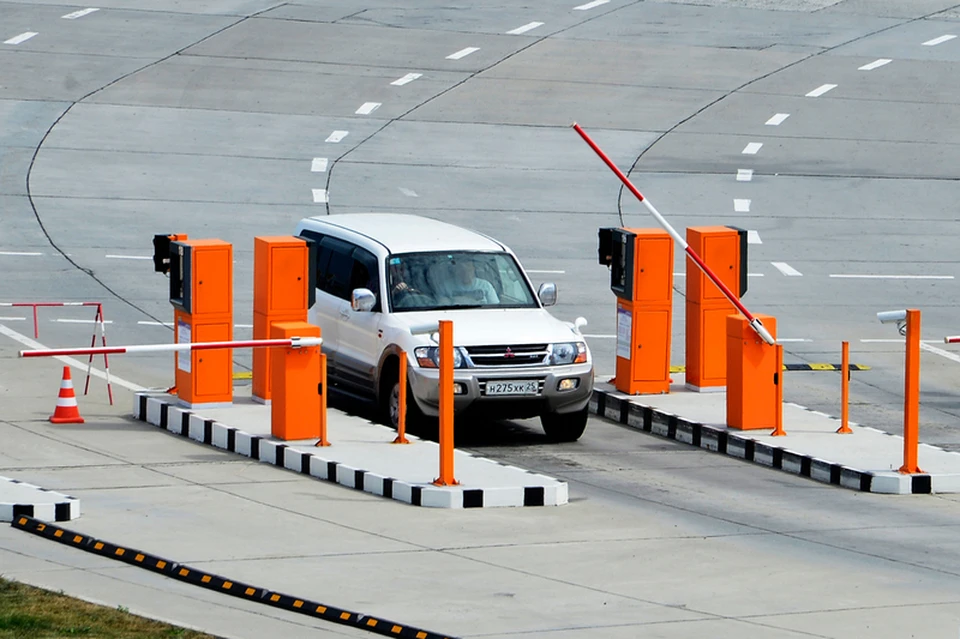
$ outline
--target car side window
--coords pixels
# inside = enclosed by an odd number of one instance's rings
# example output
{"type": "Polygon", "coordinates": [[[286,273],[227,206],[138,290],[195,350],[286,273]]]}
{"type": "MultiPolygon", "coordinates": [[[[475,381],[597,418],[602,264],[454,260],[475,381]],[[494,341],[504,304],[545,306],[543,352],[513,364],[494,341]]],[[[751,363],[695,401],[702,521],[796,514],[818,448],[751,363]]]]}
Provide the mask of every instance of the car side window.
{"type": "Polygon", "coordinates": [[[372,253],[360,247],[356,247],[353,252],[353,263],[350,282],[350,291],[359,288],[366,288],[373,292],[377,299],[372,311],[381,312],[381,299],[379,277],[379,265],[376,256],[372,253]]]}
{"type": "Polygon", "coordinates": [[[349,300],[351,295],[351,281],[354,261],[352,255],[356,245],[330,236],[324,236],[320,242],[317,260],[317,288],[340,299],[349,300]]]}

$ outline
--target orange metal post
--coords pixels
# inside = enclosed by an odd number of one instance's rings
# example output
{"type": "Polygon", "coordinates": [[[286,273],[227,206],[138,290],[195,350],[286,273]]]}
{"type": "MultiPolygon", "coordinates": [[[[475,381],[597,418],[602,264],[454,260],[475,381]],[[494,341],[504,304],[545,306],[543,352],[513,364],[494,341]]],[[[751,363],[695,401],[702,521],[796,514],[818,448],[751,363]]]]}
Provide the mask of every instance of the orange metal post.
{"type": "Polygon", "coordinates": [[[775,344],[776,373],[774,375],[774,382],[776,385],[775,427],[770,436],[785,436],[786,434],[783,428],[783,375],[785,371],[783,364],[783,348],[782,344],[775,344]]]}
{"type": "MultiPolygon", "coordinates": [[[[685,385],[692,390],[722,390],[726,383],[726,347],[725,342],[726,316],[737,313],[736,308],[702,270],[688,257],[686,261],[685,340],[685,385]]],[[[741,295],[745,289],[745,275],[742,265],[745,257],[745,247],[739,229],[723,226],[687,227],[687,242],[729,289],[741,295]]]]}
{"type": "MultiPolygon", "coordinates": [[[[320,346],[298,348],[286,347],[270,348],[273,396],[271,404],[271,431],[273,436],[283,440],[300,440],[321,437],[321,416],[325,413],[322,409],[321,381],[322,377],[320,346]]],[[[320,327],[303,322],[274,322],[271,327],[271,338],[320,337],[320,327]]]]}
{"type": "Polygon", "coordinates": [[[399,389],[398,412],[398,422],[397,426],[398,434],[393,443],[406,444],[410,443],[405,436],[406,395],[407,373],[407,354],[402,349],[399,354],[399,374],[398,385],[399,389]]]}
{"type": "MultiPolygon", "coordinates": [[[[176,243],[181,251],[182,297],[172,301],[175,306],[175,342],[192,342],[229,341],[233,339],[233,256],[231,244],[217,239],[189,240],[176,243]]],[[[180,401],[188,407],[233,403],[232,348],[177,353],[175,383],[180,401]]]]}
{"type": "MultiPolygon", "coordinates": [[[[774,427],[777,419],[777,390],[775,381],[782,372],[777,370],[776,352],[774,346],[765,343],[753,329],[745,316],[730,314],[727,318],[727,378],[726,415],[727,427],[735,429],[762,429],[774,427]]],[[[776,338],[776,318],[770,315],[755,315],[769,331],[776,338]]]]}
{"type": "Polygon", "coordinates": [[[920,356],[920,310],[908,309],[906,323],[905,393],[904,408],[904,455],[902,467],[898,471],[905,474],[924,473],[918,466],[919,408],[920,356]]]}
{"type": "Polygon", "coordinates": [[[439,320],[439,422],[440,476],[432,483],[442,486],[447,486],[459,484],[454,477],[454,443],[453,420],[453,328],[451,320],[439,320]]]}
{"type": "MultiPolygon", "coordinates": [[[[309,264],[309,249],[305,240],[292,236],[261,236],[254,239],[253,339],[267,339],[270,334],[270,323],[275,322],[306,321],[308,308],[309,264]]],[[[253,349],[252,394],[254,400],[263,403],[268,403],[271,398],[271,380],[270,365],[272,357],[267,349],[253,349]]]]}
{"type": "Polygon", "coordinates": [[[626,239],[634,244],[629,253],[633,259],[629,276],[630,289],[617,297],[617,334],[615,387],[621,392],[632,394],[667,393],[670,386],[670,356],[671,352],[674,243],[669,234],[659,229],[623,229],[631,234],[626,239]]]}
{"type": "Polygon", "coordinates": [[[842,377],[841,390],[841,426],[836,432],[840,434],[852,434],[853,432],[848,425],[849,401],[849,383],[850,379],[849,360],[849,342],[843,340],[842,345],[842,352],[841,373],[842,377]]]}

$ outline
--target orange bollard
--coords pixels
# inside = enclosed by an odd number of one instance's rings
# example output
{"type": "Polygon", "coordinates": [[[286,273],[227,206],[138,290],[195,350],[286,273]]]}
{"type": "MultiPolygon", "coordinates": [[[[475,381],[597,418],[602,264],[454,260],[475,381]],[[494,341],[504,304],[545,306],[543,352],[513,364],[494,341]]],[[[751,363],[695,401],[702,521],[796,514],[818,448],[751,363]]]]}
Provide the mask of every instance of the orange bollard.
{"type": "Polygon", "coordinates": [[[776,386],[775,428],[770,436],[785,436],[786,434],[783,428],[783,375],[784,371],[783,360],[783,348],[782,344],[775,344],[776,356],[776,370],[774,382],[776,386]]]}
{"type": "Polygon", "coordinates": [[[407,444],[411,443],[405,437],[406,394],[407,374],[407,355],[405,351],[401,350],[399,354],[399,374],[398,385],[399,389],[397,426],[398,434],[393,443],[398,444],[407,444]]]}
{"type": "Polygon", "coordinates": [[[904,401],[904,461],[898,472],[906,474],[916,474],[924,472],[918,466],[919,405],[920,359],[920,311],[915,309],[907,309],[906,316],[905,396],[904,401]]]}
{"type": "Polygon", "coordinates": [[[454,476],[453,389],[453,328],[451,320],[439,320],[439,439],[440,459],[440,475],[432,484],[440,486],[459,485],[454,476]]]}
{"type": "Polygon", "coordinates": [[[853,433],[848,424],[849,384],[850,379],[849,360],[849,342],[845,341],[842,344],[842,353],[841,372],[842,376],[841,393],[841,426],[836,432],[839,434],[851,434],[853,433]]]}

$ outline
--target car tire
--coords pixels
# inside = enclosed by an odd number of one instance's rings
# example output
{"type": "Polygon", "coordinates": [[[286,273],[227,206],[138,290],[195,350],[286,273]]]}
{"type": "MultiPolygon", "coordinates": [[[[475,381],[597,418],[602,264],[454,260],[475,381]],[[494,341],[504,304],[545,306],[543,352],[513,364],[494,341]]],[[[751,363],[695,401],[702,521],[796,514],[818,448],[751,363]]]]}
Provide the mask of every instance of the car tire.
{"type": "Polygon", "coordinates": [[[582,410],[569,413],[547,413],[540,416],[542,427],[548,439],[553,442],[572,442],[578,440],[584,432],[587,424],[589,413],[588,407],[584,407],[582,410]]]}
{"type": "MultiPolygon", "coordinates": [[[[383,418],[385,423],[395,429],[398,429],[399,401],[400,386],[399,381],[395,376],[389,382],[387,386],[388,390],[384,395],[384,399],[382,405],[383,418]]],[[[406,398],[406,412],[405,427],[415,427],[423,423],[424,417],[412,396],[412,392],[408,384],[406,398]]]]}

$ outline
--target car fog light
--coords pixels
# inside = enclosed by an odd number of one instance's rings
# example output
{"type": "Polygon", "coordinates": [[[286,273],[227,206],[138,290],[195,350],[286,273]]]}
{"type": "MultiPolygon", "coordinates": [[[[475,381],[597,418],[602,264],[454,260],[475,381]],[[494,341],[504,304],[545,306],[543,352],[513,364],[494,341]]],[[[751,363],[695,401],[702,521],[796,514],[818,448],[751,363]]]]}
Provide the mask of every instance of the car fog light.
{"type": "Polygon", "coordinates": [[[466,386],[461,383],[455,382],[453,385],[453,391],[454,395],[461,395],[466,394],[466,386]]]}
{"type": "Polygon", "coordinates": [[[557,388],[558,391],[568,391],[576,389],[579,385],[579,378],[566,378],[559,381],[557,388]]]}

